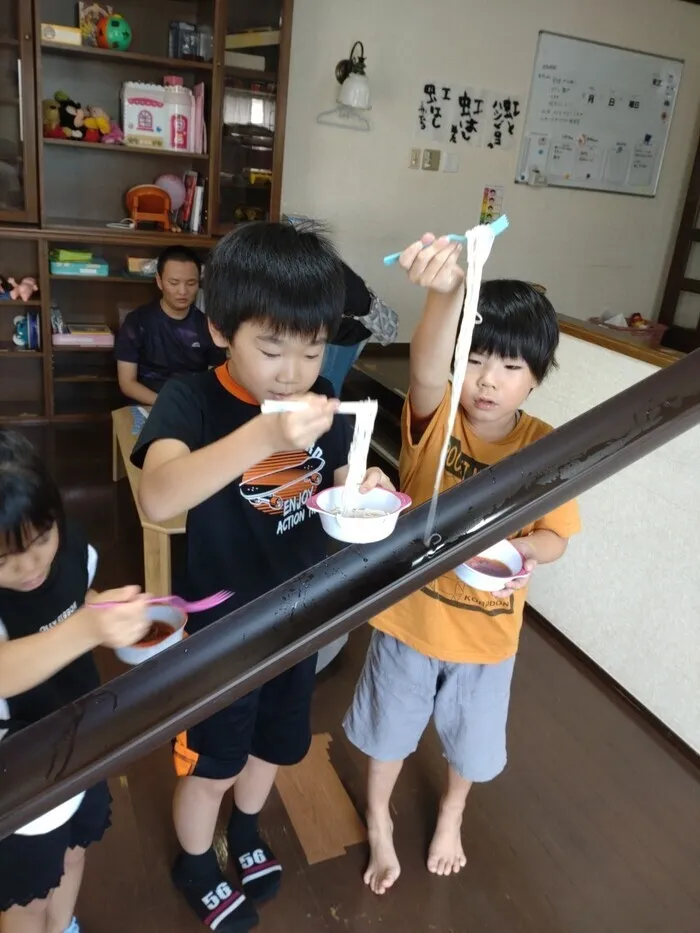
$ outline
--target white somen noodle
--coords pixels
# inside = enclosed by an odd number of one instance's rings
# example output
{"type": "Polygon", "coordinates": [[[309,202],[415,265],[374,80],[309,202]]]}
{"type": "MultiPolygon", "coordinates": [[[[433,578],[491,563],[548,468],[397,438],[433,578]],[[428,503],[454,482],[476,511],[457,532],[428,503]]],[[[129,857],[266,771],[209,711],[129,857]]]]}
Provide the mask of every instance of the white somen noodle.
{"type": "Polygon", "coordinates": [[[341,506],[341,515],[348,517],[358,509],[358,490],[367,471],[367,463],[371,439],[378,408],[377,401],[368,400],[357,404],[353,436],[348,456],[348,472],[343,491],[341,506]]]}
{"type": "Polygon", "coordinates": [[[440,488],[454,422],[458,410],[462,388],[466,375],[474,328],[482,320],[477,309],[483,270],[494,242],[494,233],[488,225],[481,225],[467,231],[467,270],[461,323],[456,343],[449,412],[445,430],[445,436],[438,463],[430,509],[427,521],[424,542],[429,544],[434,522],[440,488]]]}

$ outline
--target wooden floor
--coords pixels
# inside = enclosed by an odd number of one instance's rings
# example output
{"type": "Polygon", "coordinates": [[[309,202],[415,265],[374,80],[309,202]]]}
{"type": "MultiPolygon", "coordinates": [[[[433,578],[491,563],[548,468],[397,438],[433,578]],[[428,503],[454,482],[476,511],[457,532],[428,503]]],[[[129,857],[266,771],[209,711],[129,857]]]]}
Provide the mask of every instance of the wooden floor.
{"type": "MultiPolygon", "coordinates": [[[[468,803],[464,837],[469,863],[461,876],[448,879],[431,877],[423,866],[444,767],[435,735],[430,733],[405,767],[395,794],[396,843],[404,871],[394,891],[378,899],[360,881],[367,853],[364,844],[351,846],[344,856],[309,865],[279,796],[274,792],[262,823],[286,871],[280,898],[263,909],[260,929],[269,933],[339,931],[378,933],[697,933],[700,929],[700,776],[647,727],[632,710],[593,679],[536,626],[527,626],[516,670],[509,728],[510,761],[506,772],[493,783],[475,788],[468,803]]],[[[114,780],[114,828],[91,853],[79,913],[85,933],[195,933],[199,929],[171,886],[167,872],[176,847],[168,813],[174,779],[165,748],[114,780]]],[[[117,490],[110,482],[108,430],[61,428],[52,436],[41,428],[26,432],[43,447],[66,493],[68,511],[85,524],[101,558],[97,584],[102,587],[141,580],[141,560],[138,527],[125,483],[117,490]]],[[[359,630],[339,659],[320,678],[314,710],[314,732],[331,734],[330,760],[359,813],[364,807],[363,760],[345,739],[339,725],[363,659],[368,632],[359,630]]]]}

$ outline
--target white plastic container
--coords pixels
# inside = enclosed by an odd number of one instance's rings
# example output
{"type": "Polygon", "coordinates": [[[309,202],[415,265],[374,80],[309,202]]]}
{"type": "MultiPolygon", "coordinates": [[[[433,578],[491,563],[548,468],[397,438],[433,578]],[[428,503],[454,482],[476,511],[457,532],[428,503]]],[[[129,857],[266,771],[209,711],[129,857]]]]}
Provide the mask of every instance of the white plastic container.
{"type": "Polygon", "coordinates": [[[172,634],[155,642],[143,642],[129,646],[115,649],[115,655],[127,665],[137,665],[160,653],[183,639],[187,616],[184,612],[171,606],[155,604],[148,607],[148,616],[151,622],[162,622],[172,629],[172,634]]]}
{"type": "Polygon", "coordinates": [[[460,564],[455,570],[456,575],[464,582],[478,590],[486,592],[497,592],[501,590],[510,582],[518,576],[527,576],[523,572],[523,558],[519,551],[508,541],[504,540],[483,551],[472,560],[482,559],[486,561],[494,561],[505,565],[511,574],[491,575],[476,569],[467,562],[460,564]]]}
{"type": "Polygon", "coordinates": [[[194,96],[190,90],[182,85],[169,85],[164,88],[164,99],[166,120],[165,131],[165,148],[174,151],[194,151],[194,125],[195,107],[194,96]]]}
{"type": "Polygon", "coordinates": [[[307,504],[310,510],[318,513],[323,527],[327,534],[336,539],[348,543],[370,543],[385,539],[394,531],[400,513],[411,505],[412,501],[408,495],[383,489],[378,487],[358,497],[355,507],[366,509],[382,511],[383,515],[376,517],[350,517],[334,514],[335,510],[341,508],[344,486],[339,486],[325,490],[310,498],[307,504]]]}

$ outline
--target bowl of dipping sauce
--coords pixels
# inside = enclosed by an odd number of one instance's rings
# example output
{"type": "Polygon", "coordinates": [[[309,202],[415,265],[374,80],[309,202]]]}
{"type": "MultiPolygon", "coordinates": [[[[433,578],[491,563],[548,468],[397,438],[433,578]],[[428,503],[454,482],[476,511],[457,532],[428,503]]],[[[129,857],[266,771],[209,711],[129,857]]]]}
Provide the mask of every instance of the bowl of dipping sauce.
{"type": "Polygon", "coordinates": [[[394,531],[400,513],[411,505],[412,501],[408,495],[377,487],[366,493],[354,495],[351,509],[347,515],[342,514],[342,502],[344,487],[338,486],[323,491],[310,498],[307,504],[310,510],[318,513],[323,527],[327,534],[335,539],[348,543],[372,543],[387,538],[394,531]]]}
{"type": "Polygon", "coordinates": [[[115,649],[115,655],[127,665],[136,665],[145,661],[182,640],[187,619],[187,615],[180,610],[165,604],[152,604],[147,607],[147,612],[151,625],[147,632],[140,641],[133,645],[115,649]]]}
{"type": "Polygon", "coordinates": [[[519,551],[508,541],[504,540],[496,544],[458,566],[455,572],[460,579],[475,589],[487,592],[496,592],[503,589],[505,585],[523,574],[523,558],[519,551]]]}

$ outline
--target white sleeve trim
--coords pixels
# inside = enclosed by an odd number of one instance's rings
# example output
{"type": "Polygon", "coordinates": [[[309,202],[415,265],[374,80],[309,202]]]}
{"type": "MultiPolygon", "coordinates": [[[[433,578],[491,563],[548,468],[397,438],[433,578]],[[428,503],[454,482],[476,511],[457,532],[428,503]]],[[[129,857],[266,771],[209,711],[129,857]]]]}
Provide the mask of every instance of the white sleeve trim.
{"type": "Polygon", "coordinates": [[[96,574],[98,563],[98,553],[92,545],[88,544],[87,560],[88,582],[88,588],[92,587],[93,582],[96,574]]]}

